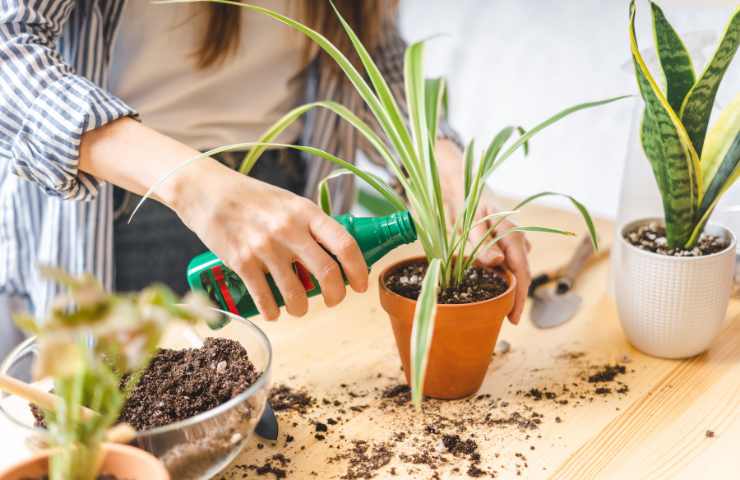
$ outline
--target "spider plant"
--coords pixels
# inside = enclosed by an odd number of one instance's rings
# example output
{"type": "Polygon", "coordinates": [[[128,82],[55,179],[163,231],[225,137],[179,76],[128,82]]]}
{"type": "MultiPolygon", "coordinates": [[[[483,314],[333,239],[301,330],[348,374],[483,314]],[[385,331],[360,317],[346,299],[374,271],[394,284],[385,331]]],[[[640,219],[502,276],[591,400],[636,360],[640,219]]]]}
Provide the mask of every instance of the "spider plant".
{"type": "Polygon", "coordinates": [[[641,128],[641,143],[652,168],[662,199],[668,245],[672,248],[692,248],[701,234],[707,221],[722,195],[731,187],[740,174],[740,94],[720,113],[714,125],[708,126],[719,85],[740,44],[740,7],[735,10],[713,56],[701,74],[697,77],[689,54],[680,37],[667,20],[659,6],[651,2],[652,20],[655,44],[664,79],[664,90],[660,87],[649,70],[638,48],[635,30],[636,5],[634,0],[630,4],[630,44],[638,86],[645,104],[641,128]]]}
{"type": "Polygon", "coordinates": [[[44,412],[51,446],[56,448],[49,465],[49,479],[54,480],[95,480],[102,460],[101,445],[109,430],[117,420],[128,390],[134,386],[156,349],[167,322],[177,320],[192,323],[199,319],[211,319],[214,314],[204,297],[193,295],[188,298],[185,305],[178,305],[176,296],[165,286],[152,286],[135,295],[115,295],[106,292],[98,280],[88,274],[78,279],[56,269],[42,268],[42,274],[66,287],[68,292],[57,299],[48,317],[40,323],[29,314],[16,315],[15,322],[26,332],[37,336],[38,352],[33,371],[35,379],[54,378],[54,392],[61,398],[53,411],[44,412]],[[88,418],[81,415],[83,405],[97,414],[88,418]]]}
{"type": "MultiPolygon", "coordinates": [[[[382,130],[382,137],[344,105],[330,101],[318,101],[297,107],[278,120],[258,141],[225,146],[204,153],[191,161],[225,151],[250,149],[240,168],[241,173],[247,174],[265,150],[271,147],[293,148],[336,164],[339,168],[321,182],[318,201],[324,210],[330,214],[331,202],[327,182],[338,175],[353,174],[363,180],[396,210],[411,209],[419,239],[429,263],[416,311],[412,342],[413,371],[411,376],[414,402],[420,403],[426,363],[432,336],[438,289],[456,285],[474,261],[477,253],[515,232],[542,232],[569,235],[573,234],[559,229],[540,226],[518,226],[499,233],[498,229],[503,220],[534,200],[547,195],[562,195],[554,192],[544,192],[528,197],[512,210],[479,219],[476,214],[487,180],[502,163],[520,149],[527,153],[529,140],[540,131],[571,113],[611,102],[625,97],[618,97],[576,105],[559,112],[526,131],[522,127],[508,126],[497,133],[480,155],[477,162],[474,141],[464,151],[464,184],[465,208],[453,223],[446,217],[435,149],[436,134],[445,96],[445,84],[442,78],[425,79],[422,73],[424,42],[413,43],[406,49],[404,70],[405,82],[405,110],[401,108],[403,99],[396,98],[371,56],[350,26],[335,8],[335,12],[351,42],[362,65],[362,72],[337,48],[320,33],[295,20],[266,8],[229,0],[167,0],[156,3],[188,3],[207,1],[249,9],[266,15],[304,34],[326,52],[338,65],[364,101],[382,130]],[[278,135],[308,111],[315,108],[328,109],[352,125],[379,153],[404,190],[405,200],[375,175],[358,168],[353,164],[315,147],[272,143],[278,135]],[[483,222],[492,222],[486,237],[471,247],[469,240],[472,229],[483,222]]],[[[583,216],[595,249],[597,245],[596,233],[591,217],[584,206],[571,196],[564,195],[583,216]]]]}

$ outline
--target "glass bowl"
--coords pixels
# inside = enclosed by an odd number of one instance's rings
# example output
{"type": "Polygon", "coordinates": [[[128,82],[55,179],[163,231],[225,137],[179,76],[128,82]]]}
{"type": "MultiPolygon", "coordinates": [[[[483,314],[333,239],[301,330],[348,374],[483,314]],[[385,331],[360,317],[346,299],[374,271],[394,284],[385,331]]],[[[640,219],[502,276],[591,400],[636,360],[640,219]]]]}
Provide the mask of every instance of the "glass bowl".
{"type": "MultiPolygon", "coordinates": [[[[270,390],[272,352],[270,342],[262,330],[249,320],[224,312],[233,319],[229,337],[236,339],[243,345],[256,369],[261,373],[256,382],[243,392],[229,401],[215,408],[185,420],[151,430],[138,432],[131,444],[150,452],[164,463],[173,479],[184,480],[209,479],[224,469],[244,448],[261,417],[270,390]]],[[[13,424],[14,429],[22,433],[27,444],[37,444],[44,439],[45,431],[34,426],[34,420],[27,402],[12,395],[0,393],[0,410],[13,424]]],[[[32,362],[37,353],[35,337],[26,340],[12,351],[0,366],[0,373],[25,381],[29,381],[32,362]]],[[[162,347],[174,349],[199,347],[204,339],[192,328],[179,326],[168,331],[163,340],[162,347]]],[[[51,382],[41,382],[37,385],[41,388],[51,389],[51,382]]]]}

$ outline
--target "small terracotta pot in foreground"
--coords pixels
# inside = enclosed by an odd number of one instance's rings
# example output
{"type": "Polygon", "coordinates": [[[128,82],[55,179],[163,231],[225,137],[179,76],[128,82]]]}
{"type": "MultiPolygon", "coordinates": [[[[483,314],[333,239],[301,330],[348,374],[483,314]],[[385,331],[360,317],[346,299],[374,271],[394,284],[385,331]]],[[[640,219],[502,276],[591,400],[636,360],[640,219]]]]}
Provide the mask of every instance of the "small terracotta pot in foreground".
{"type": "MultiPolygon", "coordinates": [[[[169,480],[170,476],[161,462],[147,452],[131,446],[115,444],[104,444],[105,458],[100,472],[113,475],[122,480],[169,480]]],[[[48,463],[50,452],[46,450],[0,473],[0,480],[19,480],[40,477],[48,473],[48,463]]]]}
{"type": "MultiPolygon", "coordinates": [[[[504,271],[509,287],[502,295],[485,301],[467,304],[438,304],[434,332],[429,357],[423,392],[425,396],[442,399],[455,399],[467,397],[477,392],[485,377],[503,320],[513,308],[516,283],[515,277],[509,271],[504,271]]],[[[407,382],[410,374],[410,340],[416,301],[394,293],[386,287],[385,280],[390,273],[405,265],[426,260],[423,256],[395,263],[384,270],[379,277],[379,291],[381,304],[390,318],[407,382]]]]}

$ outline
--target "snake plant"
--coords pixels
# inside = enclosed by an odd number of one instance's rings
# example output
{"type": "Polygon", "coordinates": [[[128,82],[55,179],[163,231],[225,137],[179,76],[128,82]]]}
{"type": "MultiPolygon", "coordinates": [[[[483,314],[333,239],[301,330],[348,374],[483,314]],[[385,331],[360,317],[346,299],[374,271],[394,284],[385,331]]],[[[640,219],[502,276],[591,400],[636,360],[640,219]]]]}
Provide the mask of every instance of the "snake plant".
{"type": "MultiPolygon", "coordinates": [[[[205,296],[189,293],[184,305],[178,305],[178,299],[167,287],[156,285],[147,288],[135,295],[117,295],[106,292],[98,280],[90,275],[75,278],[57,269],[41,268],[42,274],[66,287],[69,292],[57,298],[46,320],[39,323],[31,314],[18,314],[13,318],[22,330],[37,337],[38,351],[32,368],[35,379],[53,378],[55,394],[60,398],[53,411],[44,412],[51,446],[55,448],[49,464],[49,479],[54,480],[95,480],[102,460],[101,445],[110,429],[117,420],[124,403],[127,391],[134,386],[157,347],[167,323],[176,320],[193,323],[199,320],[215,321],[217,316],[205,296]],[[80,414],[83,405],[97,414],[87,419],[80,414]],[[134,372],[127,378],[125,390],[120,388],[125,372],[134,372]]],[[[128,431],[128,437],[135,433],[131,427],[118,425],[118,432],[128,431]]]]}
{"type": "Polygon", "coordinates": [[[662,199],[668,245],[672,248],[692,248],[699,238],[707,221],[722,195],[731,187],[740,173],[740,94],[720,113],[715,123],[710,127],[709,122],[719,85],[740,44],[740,7],[735,10],[712,57],[702,73],[696,76],[690,55],[680,37],[668,21],[659,6],[651,1],[652,21],[656,49],[664,80],[662,89],[649,70],[638,48],[635,30],[636,3],[632,0],[630,7],[629,31],[631,51],[640,92],[645,104],[641,127],[641,142],[645,153],[650,162],[662,199]]]}
{"type": "MultiPolygon", "coordinates": [[[[445,96],[445,84],[442,78],[426,79],[422,73],[424,42],[413,43],[406,49],[404,67],[405,99],[396,98],[370,54],[351,27],[335,8],[336,15],[348,36],[363,67],[362,72],[322,34],[295,20],[266,8],[230,0],[166,0],[156,3],[188,3],[207,1],[249,9],[266,15],[304,34],[322,49],[335,61],[354,87],[381,128],[383,135],[379,135],[365,122],[343,105],[330,101],[319,101],[297,107],[283,116],[257,141],[220,147],[204,153],[191,161],[225,151],[250,149],[240,169],[241,173],[248,173],[263,152],[270,147],[292,148],[337,164],[339,168],[321,182],[318,202],[328,214],[332,206],[326,182],[339,175],[352,174],[363,180],[396,210],[411,209],[418,236],[429,263],[428,269],[417,304],[412,335],[412,398],[419,406],[429,348],[431,344],[438,290],[459,283],[480,249],[489,247],[513,232],[540,232],[573,235],[560,229],[537,226],[519,226],[498,232],[502,221],[528,203],[543,196],[560,194],[552,192],[539,193],[527,198],[511,211],[501,212],[480,220],[476,215],[487,180],[502,163],[520,149],[527,153],[529,140],[540,131],[571,113],[617,100],[621,97],[576,105],[559,112],[528,130],[515,126],[507,126],[496,134],[479,157],[476,166],[474,142],[470,142],[464,153],[464,185],[465,207],[450,229],[444,203],[435,149],[436,134],[445,96]],[[310,146],[271,143],[287,128],[308,111],[315,108],[328,109],[351,124],[381,156],[404,190],[405,198],[401,197],[381,179],[332,154],[310,146]],[[472,229],[484,222],[491,224],[488,235],[474,245],[468,245],[472,229]]],[[[594,225],[585,207],[573,197],[564,195],[583,216],[595,248],[597,244],[594,225]]]]}

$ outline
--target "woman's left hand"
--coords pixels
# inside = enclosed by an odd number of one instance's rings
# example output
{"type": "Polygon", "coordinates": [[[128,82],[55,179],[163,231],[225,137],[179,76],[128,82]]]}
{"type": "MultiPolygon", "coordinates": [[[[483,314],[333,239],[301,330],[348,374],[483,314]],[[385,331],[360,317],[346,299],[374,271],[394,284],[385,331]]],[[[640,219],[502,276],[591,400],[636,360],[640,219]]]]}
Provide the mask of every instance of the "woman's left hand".
{"type": "MultiPolygon", "coordinates": [[[[495,244],[478,252],[478,260],[482,265],[491,266],[505,265],[515,275],[517,282],[517,288],[513,310],[509,315],[509,320],[514,324],[518,324],[523,310],[531,280],[528,257],[531,246],[523,232],[514,232],[501,239],[495,244]]],[[[454,224],[458,214],[464,211],[462,157],[458,147],[448,140],[440,140],[437,144],[437,153],[440,171],[443,184],[444,198],[450,218],[450,223],[454,224]]],[[[475,218],[480,219],[500,211],[496,204],[490,190],[484,189],[475,218]]],[[[474,246],[483,238],[498,219],[493,219],[480,224],[471,231],[470,244],[474,246]]],[[[516,225],[505,219],[499,223],[492,235],[502,234],[516,225]]]]}

